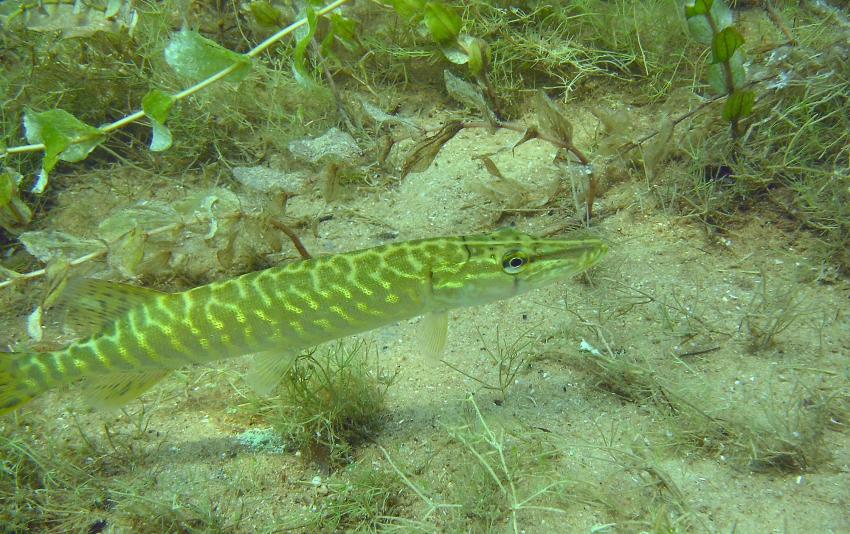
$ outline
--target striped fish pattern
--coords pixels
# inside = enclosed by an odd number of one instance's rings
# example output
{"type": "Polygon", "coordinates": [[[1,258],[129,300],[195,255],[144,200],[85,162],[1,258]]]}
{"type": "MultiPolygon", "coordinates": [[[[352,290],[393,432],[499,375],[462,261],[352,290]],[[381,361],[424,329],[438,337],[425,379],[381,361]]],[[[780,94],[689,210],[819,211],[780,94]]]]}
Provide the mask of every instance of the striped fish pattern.
{"type": "Polygon", "coordinates": [[[89,336],[54,352],[0,354],[0,414],[14,410],[48,389],[86,378],[84,396],[95,405],[118,406],[147,390],[175,368],[249,354],[257,354],[249,378],[260,392],[272,391],[301,349],[425,314],[422,341],[426,352],[437,356],[445,342],[447,310],[505,299],[587,270],[607,252],[607,246],[598,239],[539,239],[508,228],[486,234],[407,241],[356,251],[299,261],[175,293],[165,293],[118,283],[89,279],[70,284],[66,292],[68,322],[74,329],[92,332],[89,336]]]}

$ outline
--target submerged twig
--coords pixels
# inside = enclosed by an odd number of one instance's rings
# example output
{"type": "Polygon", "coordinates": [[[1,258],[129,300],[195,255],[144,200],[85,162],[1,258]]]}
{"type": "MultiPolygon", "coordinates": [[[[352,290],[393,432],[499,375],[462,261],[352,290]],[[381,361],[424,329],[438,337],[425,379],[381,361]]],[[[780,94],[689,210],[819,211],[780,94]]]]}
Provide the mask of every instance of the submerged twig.
{"type": "Polygon", "coordinates": [[[311,259],[312,255],[307,250],[296,233],[284,224],[279,221],[272,219],[268,220],[272,226],[281,231],[288,236],[303,259],[311,259]]]}
{"type": "MultiPolygon", "coordinates": [[[[565,149],[574,154],[581,164],[588,165],[590,161],[583,152],[571,143],[566,143],[561,140],[538,131],[534,131],[534,138],[540,139],[560,148],[565,149]]],[[[496,121],[492,124],[484,121],[471,121],[461,123],[462,128],[490,128],[494,127],[525,133],[529,131],[528,127],[523,125],[509,122],[500,121],[496,121]]]]}

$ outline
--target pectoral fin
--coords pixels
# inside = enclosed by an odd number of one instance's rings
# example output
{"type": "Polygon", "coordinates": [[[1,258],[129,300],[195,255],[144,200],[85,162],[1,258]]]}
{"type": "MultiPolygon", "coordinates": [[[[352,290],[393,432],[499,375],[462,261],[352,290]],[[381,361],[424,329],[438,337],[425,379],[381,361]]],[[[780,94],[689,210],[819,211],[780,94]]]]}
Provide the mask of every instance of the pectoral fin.
{"type": "Polygon", "coordinates": [[[246,377],[247,383],[260,395],[265,396],[270,394],[274,391],[297,357],[297,353],[269,351],[255,354],[252,364],[246,377]]]}
{"type": "Polygon", "coordinates": [[[432,359],[439,359],[442,353],[446,343],[448,326],[448,316],[447,312],[439,312],[435,313],[429,313],[424,316],[419,326],[419,341],[421,354],[426,357],[432,359]]]}

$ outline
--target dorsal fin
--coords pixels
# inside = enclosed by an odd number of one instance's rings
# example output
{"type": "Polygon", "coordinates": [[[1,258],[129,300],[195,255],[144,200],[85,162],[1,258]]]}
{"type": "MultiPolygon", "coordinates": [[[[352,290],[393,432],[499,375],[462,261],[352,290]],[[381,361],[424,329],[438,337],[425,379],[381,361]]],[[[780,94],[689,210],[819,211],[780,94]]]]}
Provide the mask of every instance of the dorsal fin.
{"type": "Polygon", "coordinates": [[[163,293],[156,290],[139,287],[121,283],[89,278],[78,278],[70,281],[60,297],[57,305],[63,310],[65,326],[82,335],[93,334],[103,329],[107,324],[126,313],[129,309],[148,301],[163,293]]]}

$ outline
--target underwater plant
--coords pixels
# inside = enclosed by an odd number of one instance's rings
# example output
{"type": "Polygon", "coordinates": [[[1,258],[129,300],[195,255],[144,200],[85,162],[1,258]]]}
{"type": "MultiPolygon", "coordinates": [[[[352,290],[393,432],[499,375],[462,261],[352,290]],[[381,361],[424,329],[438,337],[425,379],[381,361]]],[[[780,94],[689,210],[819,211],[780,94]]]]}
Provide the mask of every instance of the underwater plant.
{"type": "Polygon", "coordinates": [[[406,498],[406,489],[397,474],[385,468],[375,466],[375,462],[362,460],[345,468],[323,482],[319,489],[327,493],[308,520],[297,523],[312,529],[319,529],[324,532],[368,532],[385,531],[399,522],[406,498]]]}
{"type": "Polygon", "coordinates": [[[711,55],[708,77],[709,84],[716,93],[725,95],[726,99],[722,113],[723,119],[729,122],[732,138],[739,139],[743,133],[740,121],[751,114],[755,100],[755,92],[745,88],[747,80],[744,66],[745,60],[741,47],[744,43],[744,37],[733,23],[732,12],[723,0],[693,0],[685,3],[685,14],[691,34],[699,42],[710,45],[711,55]]]}
{"type": "Polygon", "coordinates": [[[13,234],[21,231],[32,220],[32,211],[21,197],[19,188],[22,177],[22,175],[13,176],[12,171],[6,170],[0,174],[0,227],[13,234]]]}
{"type": "MultiPolygon", "coordinates": [[[[30,191],[37,194],[43,193],[48,185],[48,176],[59,161],[76,162],[84,160],[95,148],[103,143],[109,133],[147,117],[152,127],[150,150],[156,152],[168,149],[172,144],[172,134],[165,124],[173,105],[221,80],[237,83],[245,78],[251,69],[253,59],[301,26],[308,24],[315,30],[318,17],[336,9],[349,0],[338,0],[317,11],[308,10],[308,16],[282,29],[244,54],[235,53],[193,31],[184,29],[173,34],[164,52],[167,63],[181,76],[196,83],[177,93],[168,93],[153,87],[142,99],[141,110],[106,125],[95,127],[87,124],[59,107],[41,112],[27,111],[24,115],[24,126],[29,145],[14,147],[0,147],[0,157],[32,151],[44,151],[39,177],[30,191]]],[[[294,63],[296,72],[303,73],[303,52],[312,37],[312,32],[307,40],[302,39],[297,48],[294,63]]]]}
{"type": "Polygon", "coordinates": [[[321,466],[328,472],[350,462],[353,448],[382,425],[386,392],[394,380],[394,375],[387,375],[369,346],[362,341],[349,346],[339,344],[324,354],[319,355],[313,352],[297,359],[292,369],[282,380],[277,396],[261,403],[260,411],[269,413],[265,418],[290,447],[301,452],[304,458],[321,466]]]}

